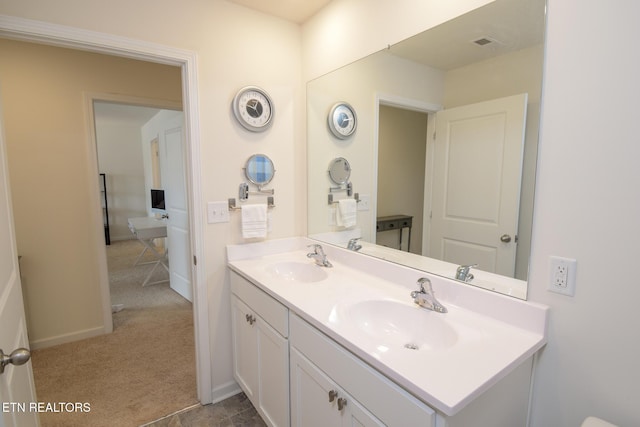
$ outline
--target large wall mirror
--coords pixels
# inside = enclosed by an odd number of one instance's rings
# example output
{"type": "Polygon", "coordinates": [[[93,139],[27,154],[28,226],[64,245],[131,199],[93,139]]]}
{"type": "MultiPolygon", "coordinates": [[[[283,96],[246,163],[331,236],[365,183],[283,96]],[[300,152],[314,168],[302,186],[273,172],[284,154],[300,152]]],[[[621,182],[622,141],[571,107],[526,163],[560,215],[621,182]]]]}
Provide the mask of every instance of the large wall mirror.
{"type": "Polygon", "coordinates": [[[525,299],[529,261],[544,50],[545,0],[497,0],[484,6],[309,82],[307,86],[308,136],[308,233],[311,238],[346,247],[351,238],[361,238],[360,252],[525,299]],[[332,211],[336,207],[327,204],[327,193],[332,184],[327,173],[327,164],[336,157],[348,158],[351,166],[350,181],[360,196],[356,227],[345,228],[337,226],[332,211]],[[358,130],[348,138],[336,138],[327,127],[327,116],[337,101],[349,102],[358,116],[358,130]],[[474,266],[461,276],[457,266],[474,266]]]}

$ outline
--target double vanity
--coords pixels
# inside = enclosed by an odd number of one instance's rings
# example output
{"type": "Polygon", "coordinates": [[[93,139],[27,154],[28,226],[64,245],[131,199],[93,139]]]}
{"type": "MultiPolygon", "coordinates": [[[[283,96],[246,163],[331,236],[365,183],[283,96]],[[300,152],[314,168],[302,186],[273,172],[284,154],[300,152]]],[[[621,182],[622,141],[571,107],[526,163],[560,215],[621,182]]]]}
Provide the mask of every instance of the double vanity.
{"type": "Polygon", "coordinates": [[[547,307],[498,294],[334,246],[323,245],[326,262],[314,255],[316,241],[304,238],[292,238],[227,247],[231,280],[234,377],[267,424],[275,426],[335,426],[339,425],[452,427],[459,426],[526,426],[534,354],[546,343],[547,307]],[[435,297],[445,309],[431,310],[415,303],[421,284],[430,283],[435,297]]]}

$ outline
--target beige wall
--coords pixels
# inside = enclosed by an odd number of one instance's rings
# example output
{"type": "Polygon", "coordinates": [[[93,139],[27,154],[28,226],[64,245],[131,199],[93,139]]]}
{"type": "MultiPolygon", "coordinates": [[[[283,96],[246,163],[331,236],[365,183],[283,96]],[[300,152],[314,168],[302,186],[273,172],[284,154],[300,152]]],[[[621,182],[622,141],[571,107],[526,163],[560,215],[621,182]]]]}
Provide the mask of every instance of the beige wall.
{"type": "Polygon", "coordinates": [[[181,87],[170,83],[180,79],[180,68],[153,64],[65,49],[0,39],[0,49],[3,59],[0,63],[0,81],[3,96],[4,118],[18,249],[22,259],[23,286],[28,306],[29,337],[33,348],[37,348],[104,332],[97,260],[104,240],[97,241],[92,213],[95,208],[91,198],[96,182],[89,179],[90,162],[95,160],[95,152],[87,125],[87,107],[84,96],[86,92],[127,94],[140,97],[165,99],[181,102],[181,87]]]}
{"type": "MultiPolygon", "coordinates": [[[[261,153],[269,155],[275,163],[276,174],[270,186],[275,189],[276,208],[272,213],[271,239],[304,234],[306,229],[306,144],[304,130],[304,90],[301,80],[301,46],[299,26],[222,0],[191,0],[184,2],[149,0],[136,1],[116,0],[107,3],[95,0],[59,0],[55,4],[39,0],[7,0],[0,5],[0,13],[150,42],[195,52],[197,56],[197,92],[201,158],[196,160],[200,173],[201,193],[191,195],[203,201],[223,201],[236,196],[239,183],[245,180],[242,168],[250,154],[261,153]],[[275,103],[275,120],[268,132],[257,134],[247,132],[234,121],[230,104],[236,92],[245,85],[259,85],[269,92],[275,103]]],[[[198,267],[206,277],[208,312],[212,357],[212,384],[214,399],[235,388],[232,374],[229,282],[226,266],[226,244],[244,242],[241,236],[239,215],[233,212],[229,223],[207,224],[204,211],[194,215],[201,220],[203,231],[204,259],[198,259],[198,267]]]]}

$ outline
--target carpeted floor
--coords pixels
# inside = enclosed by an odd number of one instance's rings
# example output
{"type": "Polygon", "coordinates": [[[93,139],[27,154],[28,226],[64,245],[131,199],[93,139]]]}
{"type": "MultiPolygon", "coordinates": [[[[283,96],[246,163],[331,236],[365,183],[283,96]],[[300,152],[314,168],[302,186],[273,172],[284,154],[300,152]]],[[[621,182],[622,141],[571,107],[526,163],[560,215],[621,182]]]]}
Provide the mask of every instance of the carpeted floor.
{"type": "MultiPolygon", "coordinates": [[[[123,241],[107,246],[112,304],[123,304],[122,310],[113,314],[114,333],[31,352],[38,402],[79,402],[89,404],[90,412],[75,412],[41,413],[41,427],[108,426],[138,426],[197,403],[192,305],[170,289],[168,283],[144,287],[140,285],[151,265],[132,266],[142,247],[138,241],[123,241]]],[[[164,269],[157,269],[153,280],[169,277],[164,269]]]]}

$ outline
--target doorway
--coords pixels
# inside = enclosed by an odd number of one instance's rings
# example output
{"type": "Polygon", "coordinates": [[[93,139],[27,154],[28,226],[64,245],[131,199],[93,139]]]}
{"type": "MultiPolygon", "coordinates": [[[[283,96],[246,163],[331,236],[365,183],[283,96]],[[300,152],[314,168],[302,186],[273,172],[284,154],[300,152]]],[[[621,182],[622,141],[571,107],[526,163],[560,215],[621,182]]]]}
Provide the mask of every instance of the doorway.
{"type": "MultiPolygon", "coordinates": [[[[101,195],[105,198],[102,202],[105,220],[109,225],[110,239],[114,246],[125,247],[118,241],[135,240],[131,246],[139,248],[139,254],[131,260],[130,266],[139,268],[129,270],[130,274],[142,274],[140,281],[148,293],[152,293],[151,285],[169,285],[171,289],[192,303],[190,270],[179,267],[189,265],[190,254],[187,248],[191,246],[188,232],[181,230],[175,235],[174,230],[177,226],[174,220],[181,212],[176,213],[175,205],[183,212],[189,211],[185,201],[185,177],[182,154],[184,143],[182,136],[183,115],[181,111],[162,109],[168,103],[160,101],[147,100],[147,106],[133,105],[134,100],[121,97],[117,103],[112,95],[109,102],[102,101],[103,96],[97,95],[92,99],[98,168],[106,184],[101,195]],[[132,225],[153,221],[160,230],[158,236],[142,238],[140,232],[149,234],[150,230],[135,230],[132,225]],[[170,229],[172,236],[171,240],[166,237],[170,229]]],[[[112,307],[118,311],[126,307],[126,301],[113,295],[113,267],[108,263],[112,307]]],[[[107,255],[117,251],[112,247],[107,247],[107,255]]]]}
{"type": "MultiPolygon", "coordinates": [[[[483,270],[513,277],[517,251],[517,230],[520,199],[520,190],[526,117],[527,94],[520,94],[447,109],[424,105],[408,100],[393,98],[388,100],[380,98],[377,106],[378,124],[376,147],[376,163],[383,166],[385,172],[392,167],[383,164],[392,155],[384,151],[385,114],[400,109],[427,113],[427,125],[431,130],[425,139],[426,173],[415,179],[424,181],[423,191],[412,191],[410,197],[424,200],[422,255],[461,265],[474,265],[483,270]]],[[[377,202],[378,209],[388,209],[382,200],[377,202]]],[[[401,133],[395,128],[390,137],[396,137],[401,133]]],[[[414,188],[408,181],[401,187],[414,188]]],[[[379,179],[377,191],[384,189],[379,179]]]]}
{"type": "MultiPolygon", "coordinates": [[[[198,107],[195,97],[195,53],[187,51],[148,44],[136,40],[120,39],[116,41],[105,35],[79,30],[75,31],[71,34],[62,27],[50,24],[16,20],[9,17],[0,26],[0,31],[4,36],[53,45],[63,45],[69,48],[174,65],[182,69],[182,85],[186,119],[185,133],[187,137],[186,161],[189,177],[189,193],[199,194],[200,180],[192,165],[197,163],[199,156],[199,130],[197,126],[198,107]]],[[[193,279],[195,322],[198,327],[196,335],[198,392],[199,400],[203,403],[209,403],[212,399],[208,323],[205,274],[203,265],[197,269],[192,265],[193,279]]],[[[201,210],[201,200],[189,198],[190,208],[189,213],[193,216],[189,230],[191,236],[202,236],[202,226],[193,213],[201,210]]],[[[88,233],[95,233],[95,240],[104,239],[97,196],[94,196],[96,209],[90,209],[87,213],[95,225],[88,233]]],[[[192,238],[191,250],[194,257],[203,259],[203,241],[192,238]]],[[[103,295],[103,301],[108,301],[103,306],[102,315],[106,319],[111,317],[111,308],[107,295],[103,295]]],[[[97,170],[89,170],[87,178],[98,189],[97,170]]],[[[102,276],[106,277],[106,263],[102,262],[99,266],[102,276]]]]}
{"type": "Polygon", "coordinates": [[[376,214],[378,218],[396,217],[400,215],[411,218],[411,226],[397,229],[377,230],[375,243],[420,255],[422,253],[424,202],[426,167],[427,133],[428,113],[384,105],[380,105],[379,110],[377,184],[377,201],[376,214]]]}

